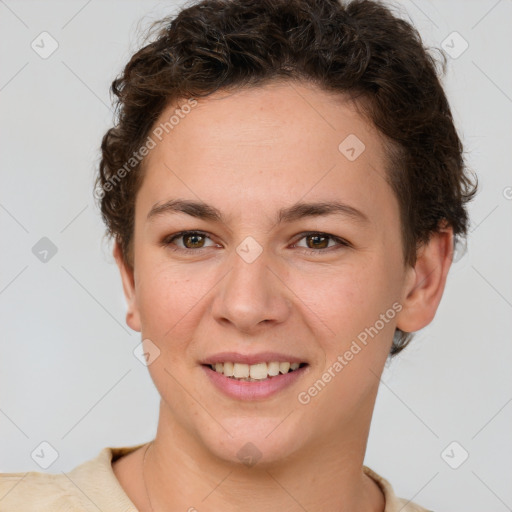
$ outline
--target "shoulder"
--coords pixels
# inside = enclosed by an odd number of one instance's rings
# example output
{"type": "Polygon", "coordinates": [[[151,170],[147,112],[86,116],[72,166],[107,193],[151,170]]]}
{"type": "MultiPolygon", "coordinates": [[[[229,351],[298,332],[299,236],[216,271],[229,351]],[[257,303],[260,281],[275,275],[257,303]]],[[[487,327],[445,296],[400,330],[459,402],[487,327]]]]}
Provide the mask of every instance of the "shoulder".
{"type": "Polygon", "coordinates": [[[69,472],[63,472],[54,474],[31,471],[23,473],[0,473],[0,512],[85,512],[103,510],[111,512],[124,512],[135,509],[116,478],[112,468],[112,461],[134,450],[143,445],[136,446],[115,448],[109,447],[103,448],[96,457],[77,466],[69,472]]]}
{"type": "Polygon", "coordinates": [[[49,474],[37,472],[28,472],[24,473],[0,473],[0,511],[5,512],[33,512],[70,510],[78,505],[75,498],[76,494],[70,487],[64,476],[60,474],[49,474]]]}
{"type": "Polygon", "coordinates": [[[367,466],[363,466],[364,473],[374,480],[381,489],[384,495],[386,504],[384,512],[432,512],[427,509],[409,500],[397,497],[389,481],[384,478],[368,467],[367,466]]]}
{"type": "MultiPolygon", "coordinates": [[[[402,512],[434,512],[429,509],[427,509],[409,500],[401,498],[396,498],[397,506],[396,510],[402,512]]],[[[393,511],[396,509],[392,509],[393,511]]]]}

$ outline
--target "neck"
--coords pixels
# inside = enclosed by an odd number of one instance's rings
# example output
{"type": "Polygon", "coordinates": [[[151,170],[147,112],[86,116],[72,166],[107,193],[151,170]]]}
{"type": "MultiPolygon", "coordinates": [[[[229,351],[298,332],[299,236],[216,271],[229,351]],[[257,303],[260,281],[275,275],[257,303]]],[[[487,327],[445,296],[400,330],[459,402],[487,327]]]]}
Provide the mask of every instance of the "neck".
{"type": "Polygon", "coordinates": [[[385,499],[376,484],[362,472],[362,466],[368,435],[370,416],[367,429],[355,429],[349,433],[350,425],[340,431],[339,437],[327,443],[324,439],[318,439],[287,457],[285,461],[248,466],[241,463],[217,458],[201,443],[199,439],[174,421],[172,414],[162,400],[157,435],[146,460],[144,472],[151,504],[154,511],[166,510],[205,511],[222,510],[226,512],[244,511],[279,510],[285,512],[304,511],[313,512],[331,510],[342,512],[383,512],[385,499]]]}

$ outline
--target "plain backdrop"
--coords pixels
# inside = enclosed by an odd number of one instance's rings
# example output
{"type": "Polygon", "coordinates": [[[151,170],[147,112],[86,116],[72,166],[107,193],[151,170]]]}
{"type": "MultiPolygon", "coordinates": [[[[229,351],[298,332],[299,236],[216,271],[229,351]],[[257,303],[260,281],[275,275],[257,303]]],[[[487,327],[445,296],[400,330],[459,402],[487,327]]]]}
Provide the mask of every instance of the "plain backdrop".
{"type": "MultiPolygon", "coordinates": [[[[149,441],[156,433],[159,398],[145,366],[132,354],[141,337],[125,325],[125,305],[121,284],[91,191],[101,138],[113,120],[108,86],[138,47],[144,29],[154,20],[176,11],[179,3],[142,1],[26,1],[0,0],[0,169],[0,315],[0,471],[66,471],[93,457],[105,446],[125,446],[149,441]],[[38,465],[32,455],[44,441],[55,449],[57,459],[46,470],[38,465]]],[[[512,104],[511,32],[512,2],[505,0],[411,0],[395,3],[418,28],[427,46],[446,48],[449,64],[443,80],[466,152],[467,164],[479,175],[480,193],[470,207],[471,227],[466,253],[451,269],[444,296],[435,319],[384,372],[371,429],[365,463],[390,481],[398,494],[436,511],[497,512],[512,510],[512,342],[512,175],[510,167],[512,104]]]]}

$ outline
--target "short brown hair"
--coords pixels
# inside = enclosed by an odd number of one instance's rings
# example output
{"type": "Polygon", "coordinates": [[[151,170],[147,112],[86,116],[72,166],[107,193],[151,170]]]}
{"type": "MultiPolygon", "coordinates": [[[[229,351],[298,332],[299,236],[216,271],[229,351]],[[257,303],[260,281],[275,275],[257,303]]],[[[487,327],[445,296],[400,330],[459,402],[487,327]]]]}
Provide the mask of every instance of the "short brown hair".
{"type": "MultiPolygon", "coordinates": [[[[104,134],[101,146],[102,155],[96,180],[96,193],[108,234],[119,242],[126,264],[133,266],[133,233],[136,195],[142,182],[142,161],[127,169],[126,164],[145,141],[154,123],[169,103],[186,98],[207,96],[220,89],[258,86],[273,80],[304,80],[326,91],[346,93],[355,98],[362,113],[383,133],[389,158],[387,178],[399,201],[405,265],[414,265],[418,246],[428,241],[432,233],[438,231],[442,222],[450,224],[457,238],[467,235],[468,219],[465,204],[474,196],[477,187],[467,172],[463,157],[463,148],[455,127],[448,102],[439,79],[437,65],[446,72],[446,57],[440,51],[441,61],[437,61],[423,45],[420,35],[414,27],[383,4],[374,0],[356,0],[345,2],[334,0],[204,0],[182,10],[174,17],[165,18],[156,23],[156,38],[134,54],[119,77],[112,82],[111,91],[115,96],[117,117],[114,126],[104,134]]],[[[397,329],[390,355],[398,354],[409,342],[412,336],[397,329]]]]}

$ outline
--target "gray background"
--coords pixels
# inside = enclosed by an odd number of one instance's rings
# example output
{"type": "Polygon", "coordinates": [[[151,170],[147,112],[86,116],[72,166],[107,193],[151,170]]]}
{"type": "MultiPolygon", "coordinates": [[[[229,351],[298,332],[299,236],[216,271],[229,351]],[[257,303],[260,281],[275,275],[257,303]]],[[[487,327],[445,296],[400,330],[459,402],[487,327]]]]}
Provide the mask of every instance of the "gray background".
{"type": "MultiPolygon", "coordinates": [[[[155,435],[159,398],[146,369],[132,354],[141,336],[124,325],[125,307],[120,280],[109,247],[102,238],[103,227],[91,195],[101,137],[112,121],[108,87],[138,45],[141,31],[153,20],[177,10],[176,3],[131,1],[24,1],[0,0],[0,99],[1,103],[0,274],[0,471],[45,471],[30,455],[46,440],[59,454],[46,472],[66,471],[96,455],[102,447],[139,444],[155,435]],[[43,236],[51,240],[58,252],[42,263],[31,250],[43,236]],[[31,46],[32,41],[50,50],[51,40],[40,41],[44,30],[58,43],[58,49],[44,60],[31,46]]],[[[466,150],[468,165],[480,175],[480,193],[470,208],[472,221],[467,253],[451,269],[442,303],[433,324],[418,334],[412,345],[385,369],[379,393],[365,463],[390,481],[398,494],[439,512],[458,510],[469,512],[512,510],[512,394],[510,333],[512,326],[512,175],[510,168],[512,101],[511,32],[512,4],[511,0],[449,1],[408,0],[400,4],[430,46],[444,46],[452,55],[444,82],[466,150]],[[463,43],[455,31],[470,45],[460,56],[463,43]],[[470,457],[454,470],[463,457],[465,449],[470,457]]]]}

